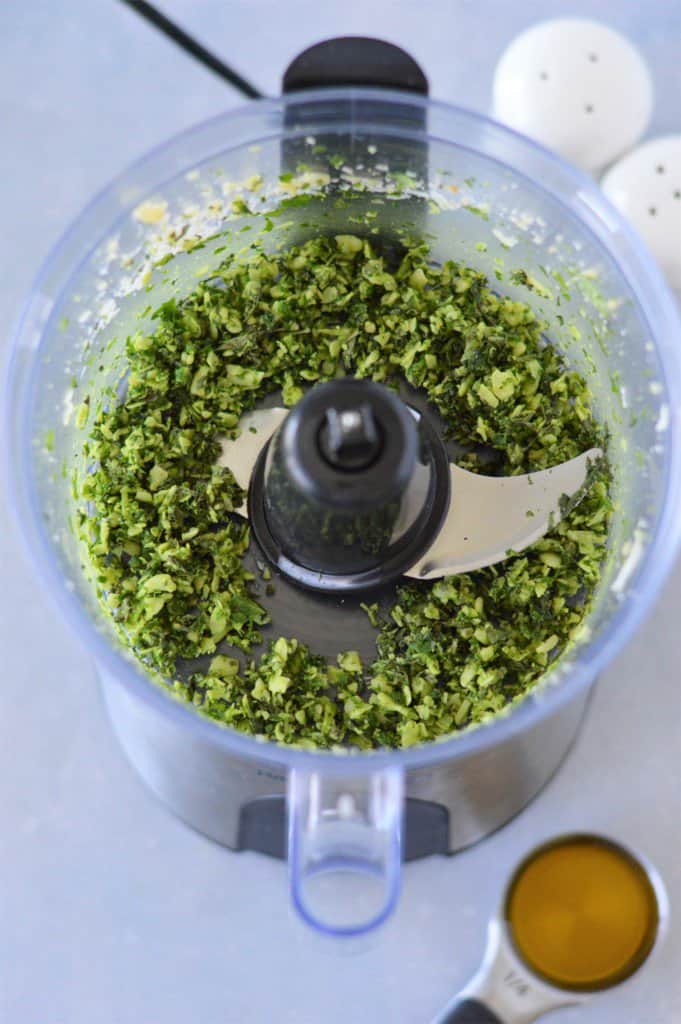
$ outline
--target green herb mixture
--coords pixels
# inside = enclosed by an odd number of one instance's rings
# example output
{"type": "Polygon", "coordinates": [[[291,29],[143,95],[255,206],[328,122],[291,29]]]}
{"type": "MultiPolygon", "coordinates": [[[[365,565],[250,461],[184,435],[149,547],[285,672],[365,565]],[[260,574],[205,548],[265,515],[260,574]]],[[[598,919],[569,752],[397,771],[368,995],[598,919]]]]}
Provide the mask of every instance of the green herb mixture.
{"type": "Polygon", "coordinates": [[[293,638],[275,638],[259,660],[247,656],[269,621],[242,558],[249,541],[249,526],[232,513],[244,496],[228,469],[217,466],[220,436],[233,434],[243,413],[280,388],[287,406],[296,403],[306,386],[346,373],[391,383],[404,378],[437,405],[456,440],[468,446],[466,468],[480,468],[475,446],[495,450],[505,475],[547,468],[606,441],[592,414],[587,384],[542,337],[543,326],[526,304],[493,294],[481,274],[453,262],[432,266],[425,245],[411,247],[394,270],[358,236],[317,237],[279,254],[231,258],[182,301],[169,301],[156,311],[153,334],[136,333],[127,340],[127,392],[94,415],[86,445],[79,528],[102,601],[120,632],[146,666],[163,674],[182,696],[215,720],[249,733],[308,747],[407,747],[485,720],[527,693],[578,632],[601,567],[610,511],[607,463],[596,465],[586,497],[545,538],[497,566],[436,581],[402,586],[387,621],[377,621],[377,657],[367,665],[351,650],[330,664],[293,638]],[[208,670],[178,680],[177,661],[214,653],[223,642],[246,653],[240,660],[217,652],[208,670]]]}

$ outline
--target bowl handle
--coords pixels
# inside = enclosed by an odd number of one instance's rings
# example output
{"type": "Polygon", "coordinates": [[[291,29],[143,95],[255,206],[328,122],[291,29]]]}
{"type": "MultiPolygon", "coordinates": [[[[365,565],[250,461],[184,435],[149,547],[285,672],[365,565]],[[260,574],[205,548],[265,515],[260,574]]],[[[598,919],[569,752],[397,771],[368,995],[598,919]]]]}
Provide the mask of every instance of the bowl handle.
{"type": "Polygon", "coordinates": [[[358,936],[377,928],[394,909],[400,887],[403,810],[403,774],[401,769],[390,768],[361,775],[326,774],[298,769],[291,770],[288,781],[288,853],[292,901],[297,911],[306,922],[323,933],[334,936],[358,936]]]}

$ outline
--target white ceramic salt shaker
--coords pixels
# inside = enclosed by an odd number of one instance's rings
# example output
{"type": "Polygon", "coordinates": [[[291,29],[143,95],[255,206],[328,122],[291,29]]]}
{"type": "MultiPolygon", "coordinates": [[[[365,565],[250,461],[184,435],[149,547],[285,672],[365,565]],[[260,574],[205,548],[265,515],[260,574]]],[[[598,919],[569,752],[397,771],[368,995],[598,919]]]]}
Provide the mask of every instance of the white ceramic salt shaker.
{"type": "Polygon", "coordinates": [[[632,224],[646,243],[664,272],[671,287],[681,293],[681,135],[667,135],[646,142],[629,153],[611,167],[601,182],[605,194],[632,224]]]}
{"type": "Polygon", "coordinates": [[[651,75],[639,51],[619,32],[601,23],[586,19],[566,18],[550,20],[534,25],[516,37],[504,52],[495,70],[493,93],[496,118],[557,152],[567,160],[588,171],[598,171],[637,143],[649,123],[653,100],[651,75]]]}

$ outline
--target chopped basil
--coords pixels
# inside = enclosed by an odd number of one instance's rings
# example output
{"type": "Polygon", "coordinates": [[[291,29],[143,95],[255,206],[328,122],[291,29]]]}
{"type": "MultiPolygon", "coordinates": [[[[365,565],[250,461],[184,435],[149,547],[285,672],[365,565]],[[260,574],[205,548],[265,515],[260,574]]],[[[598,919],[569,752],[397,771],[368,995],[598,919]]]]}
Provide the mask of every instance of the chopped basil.
{"type": "Polygon", "coordinates": [[[216,465],[220,436],[233,434],[242,415],[268,394],[280,389],[288,405],[300,400],[304,386],[349,373],[391,383],[403,378],[438,406],[454,439],[469,447],[462,463],[471,470],[482,468],[475,447],[495,450],[502,473],[513,474],[548,468],[595,446],[606,447],[605,432],[592,415],[588,385],[543,338],[544,327],[527,305],[493,293],[482,275],[453,261],[434,267],[424,245],[410,247],[397,267],[387,264],[366,241],[352,235],[316,238],[272,256],[255,250],[246,259],[230,257],[183,301],[168,301],[155,312],[155,332],[127,339],[127,389],[121,402],[99,408],[85,399],[76,418],[89,431],[85,447],[87,470],[79,482],[79,528],[102,603],[143,665],[173,681],[179,661],[214,654],[224,642],[246,653],[245,664],[217,652],[207,670],[170,685],[209,716],[235,728],[284,743],[308,747],[404,747],[439,737],[485,720],[526,694],[577,635],[599,576],[610,514],[608,461],[593,466],[585,496],[549,534],[521,554],[481,571],[404,586],[384,622],[374,604],[364,608],[377,630],[377,657],[363,666],[356,651],[341,652],[334,666],[292,638],[277,638],[259,660],[247,657],[269,621],[242,560],[250,539],[247,525],[231,514],[244,498],[230,471],[216,465]]]}

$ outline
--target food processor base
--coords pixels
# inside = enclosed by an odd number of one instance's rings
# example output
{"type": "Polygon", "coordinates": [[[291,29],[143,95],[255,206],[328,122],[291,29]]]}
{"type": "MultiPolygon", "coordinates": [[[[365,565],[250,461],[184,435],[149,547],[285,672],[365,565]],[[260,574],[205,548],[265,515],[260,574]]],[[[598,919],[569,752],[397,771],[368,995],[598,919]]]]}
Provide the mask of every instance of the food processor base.
{"type": "MultiPolygon", "coordinates": [[[[176,718],[129,691],[100,668],[99,673],[104,699],[115,733],[130,763],[157,797],[184,822],[215,841],[235,851],[249,850],[284,859],[286,855],[286,771],[264,761],[246,760],[226,754],[217,741],[213,744],[183,728],[176,718]]],[[[403,859],[409,861],[435,854],[452,854],[478,842],[508,822],[531,802],[560,766],[578,734],[592,691],[588,687],[560,705],[554,714],[538,720],[534,726],[489,747],[435,765],[409,770],[406,776],[406,805],[403,859]]]]}

